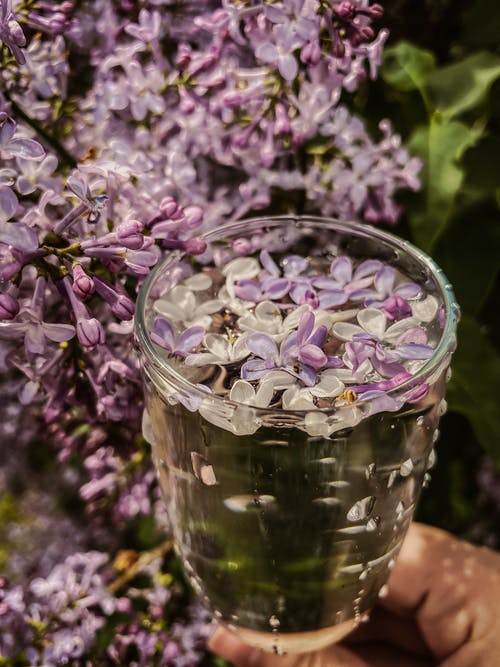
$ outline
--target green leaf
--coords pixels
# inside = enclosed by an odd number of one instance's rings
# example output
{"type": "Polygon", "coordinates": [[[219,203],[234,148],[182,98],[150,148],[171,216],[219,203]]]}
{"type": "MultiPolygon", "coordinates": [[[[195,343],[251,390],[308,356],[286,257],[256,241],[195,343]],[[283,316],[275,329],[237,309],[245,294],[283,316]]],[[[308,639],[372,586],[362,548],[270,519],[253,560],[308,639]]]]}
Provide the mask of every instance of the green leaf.
{"type": "Polygon", "coordinates": [[[498,211],[492,199],[468,201],[465,197],[460,197],[455,208],[450,226],[441,239],[434,254],[435,259],[442,268],[453,285],[457,299],[464,312],[475,315],[480,312],[490,293],[500,267],[500,228],[498,211]]]}
{"type": "Polygon", "coordinates": [[[500,385],[500,357],[475,319],[464,316],[459,326],[458,337],[458,346],[452,362],[453,376],[448,388],[447,396],[450,409],[464,415],[468,418],[481,445],[500,464],[500,412],[498,404],[498,389],[500,385]]]}
{"type": "Polygon", "coordinates": [[[420,126],[411,137],[409,144],[410,151],[422,159],[424,165],[421,177],[426,200],[420,208],[409,212],[409,218],[416,243],[428,252],[432,252],[438,240],[449,224],[451,212],[455,198],[463,182],[464,170],[459,162],[466,150],[478,140],[482,131],[477,128],[470,128],[462,122],[445,120],[435,113],[431,118],[429,126],[420,126]]]}
{"type": "Polygon", "coordinates": [[[483,51],[472,55],[458,62],[442,68],[435,72],[426,85],[427,94],[432,107],[437,110],[445,117],[451,119],[467,111],[474,109],[483,102],[492,84],[500,75],[500,58],[492,53],[483,51]]]}
{"type": "Polygon", "coordinates": [[[412,44],[406,41],[400,41],[398,44],[385,50],[381,73],[384,80],[398,90],[405,91],[415,90],[416,89],[421,90],[435,69],[435,58],[432,52],[419,48],[412,44]]]}

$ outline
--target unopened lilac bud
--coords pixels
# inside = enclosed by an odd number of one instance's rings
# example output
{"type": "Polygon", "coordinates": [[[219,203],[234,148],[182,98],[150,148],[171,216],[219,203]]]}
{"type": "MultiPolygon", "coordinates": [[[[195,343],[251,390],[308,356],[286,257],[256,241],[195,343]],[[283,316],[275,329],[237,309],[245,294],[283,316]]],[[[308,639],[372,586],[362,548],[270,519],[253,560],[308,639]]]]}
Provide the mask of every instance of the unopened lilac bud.
{"type": "Polygon", "coordinates": [[[184,213],[187,226],[190,229],[194,229],[198,227],[202,224],[203,220],[203,209],[198,206],[192,205],[184,208],[184,213]]]}
{"type": "Polygon", "coordinates": [[[357,37],[352,39],[353,44],[356,46],[362,43],[371,41],[374,37],[374,32],[369,26],[363,26],[358,32],[357,37]]]}
{"type": "Polygon", "coordinates": [[[379,4],[375,4],[370,7],[366,8],[365,12],[369,14],[373,19],[378,19],[382,17],[384,13],[384,8],[379,4]]]}
{"type": "Polygon", "coordinates": [[[102,326],[96,318],[85,319],[87,318],[82,318],[77,321],[76,330],[78,339],[81,345],[90,349],[94,349],[96,346],[104,344],[105,340],[105,334],[102,326]]]}
{"type": "Polygon", "coordinates": [[[334,41],[333,46],[333,55],[337,58],[343,58],[345,54],[345,47],[343,43],[340,38],[339,38],[334,41]]]}
{"type": "Polygon", "coordinates": [[[321,51],[320,46],[318,40],[312,40],[305,45],[302,49],[300,55],[300,60],[305,64],[316,65],[320,61],[321,57],[321,51]]]}
{"type": "Polygon", "coordinates": [[[78,298],[84,300],[90,296],[94,292],[95,288],[93,280],[84,270],[80,264],[75,264],[73,268],[73,278],[72,291],[78,298]]]}
{"type": "Polygon", "coordinates": [[[275,115],[276,121],[274,127],[274,135],[284,135],[289,134],[291,130],[291,126],[289,117],[287,112],[285,108],[282,104],[277,104],[275,110],[275,115]]]}
{"type": "Polygon", "coordinates": [[[181,72],[189,66],[192,56],[192,50],[190,46],[186,44],[180,44],[178,50],[176,61],[177,66],[181,72]]]}
{"type": "Polygon", "coordinates": [[[245,256],[251,253],[253,249],[252,244],[250,240],[245,238],[234,239],[236,240],[232,244],[232,248],[236,255],[245,256]]]}
{"type": "Polygon", "coordinates": [[[70,0],[65,0],[67,1],[62,2],[60,6],[59,7],[59,11],[61,11],[68,14],[72,12],[73,11],[75,7],[74,3],[70,0]]]}
{"type": "Polygon", "coordinates": [[[115,302],[111,305],[111,309],[114,314],[120,319],[127,321],[132,319],[134,315],[135,306],[131,299],[127,295],[119,294],[115,302]]]}
{"type": "Polygon", "coordinates": [[[345,20],[351,20],[355,17],[356,9],[353,3],[345,1],[334,6],[333,11],[340,17],[345,20]]]}
{"type": "Polygon", "coordinates": [[[19,313],[20,307],[18,301],[9,294],[5,293],[6,294],[0,294],[0,319],[5,320],[11,320],[19,313]]]}
{"type": "Polygon", "coordinates": [[[205,252],[207,245],[205,241],[201,239],[193,238],[186,241],[185,245],[185,249],[187,253],[195,255],[199,255],[205,252]]]}
{"type": "Polygon", "coordinates": [[[179,110],[183,113],[188,115],[192,113],[196,108],[196,103],[182,88],[179,92],[179,110]]]}
{"type": "Polygon", "coordinates": [[[131,220],[122,223],[117,227],[116,232],[117,239],[120,244],[128,249],[135,250],[140,250],[144,244],[144,237],[142,233],[143,225],[139,222],[135,220],[131,220]]]}
{"type": "Polygon", "coordinates": [[[160,210],[164,217],[171,219],[178,219],[183,217],[183,212],[181,208],[177,203],[172,197],[168,196],[163,199],[160,203],[160,210]]]}
{"type": "Polygon", "coordinates": [[[238,107],[242,105],[244,97],[240,91],[233,90],[224,94],[222,98],[222,105],[228,108],[238,107]]]}

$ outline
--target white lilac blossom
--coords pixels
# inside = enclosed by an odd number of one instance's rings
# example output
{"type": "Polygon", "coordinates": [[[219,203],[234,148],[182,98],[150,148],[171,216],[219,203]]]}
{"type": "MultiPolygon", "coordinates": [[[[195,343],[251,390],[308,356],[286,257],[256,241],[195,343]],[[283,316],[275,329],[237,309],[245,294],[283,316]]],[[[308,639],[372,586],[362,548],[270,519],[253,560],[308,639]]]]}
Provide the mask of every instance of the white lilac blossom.
{"type": "MultiPolygon", "coordinates": [[[[368,79],[376,76],[388,30],[376,28],[383,9],[368,0],[320,3],[311,2],[235,3],[226,0],[174,3],[169,0],[117,1],[0,0],[0,354],[15,375],[19,401],[44,419],[43,435],[56,443],[58,461],[79,471],[78,485],[92,524],[118,527],[151,510],[156,487],[146,462],[134,459],[135,436],[140,430],[142,395],[139,365],[131,344],[134,300],[142,281],[159,259],[174,250],[210,257],[200,233],[263,209],[288,213],[300,201],[300,212],[392,224],[401,214],[394,197],[400,189],[418,189],[419,162],[407,153],[388,121],[381,121],[379,137],[371,137],[362,119],[349,110],[349,95],[368,79]]],[[[164,294],[158,307],[157,336],[163,353],[201,373],[206,364],[231,372],[247,363],[267,366],[266,392],[252,380],[252,392],[244,385],[250,408],[270,407],[304,378],[313,401],[327,400],[318,394],[328,378],[358,386],[372,367],[369,356],[357,366],[347,353],[321,348],[326,328],[328,344],[334,321],[352,322],[364,303],[354,290],[372,289],[375,301],[383,301],[388,321],[404,321],[408,316],[428,324],[438,315],[434,304],[371,284],[372,271],[332,269],[329,283],[315,283],[299,257],[281,265],[269,255],[280,249],[280,242],[263,233],[222,262],[224,282],[207,303],[211,276],[181,275],[175,296],[164,294]]],[[[194,665],[200,654],[188,626],[178,634],[125,620],[109,647],[95,655],[92,636],[109,621],[101,607],[82,613],[77,630],[68,617],[57,630],[49,627],[38,636],[22,618],[18,589],[11,588],[9,612],[2,616],[1,652],[27,651],[22,660],[33,665],[84,659],[97,664],[108,658],[120,662],[130,646],[148,664],[194,665]],[[36,647],[48,645],[46,656],[36,647]]],[[[178,397],[187,407],[203,411],[213,396],[204,384],[197,401],[178,397]]],[[[50,615],[49,600],[39,604],[37,621],[43,625],[50,615]]],[[[421,342],[398,340],[399,350],[421,342]]],[[[243,417],[238,432],[250,427],[243,417]]]]}

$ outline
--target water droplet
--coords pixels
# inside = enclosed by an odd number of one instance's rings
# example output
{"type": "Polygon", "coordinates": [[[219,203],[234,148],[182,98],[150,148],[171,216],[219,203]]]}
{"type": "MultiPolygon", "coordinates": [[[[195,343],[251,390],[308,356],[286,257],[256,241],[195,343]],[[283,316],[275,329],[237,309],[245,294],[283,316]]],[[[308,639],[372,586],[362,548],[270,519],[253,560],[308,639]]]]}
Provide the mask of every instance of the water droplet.
{"type": "Polygon", "coordinates": [[[388,585],[386,584],[384,584],[381,588],[378,594],[378,597],[382,599],[388,596],[388,585]]]}
{"type": "Polygon", "coordinates": [[[339,533],[351,535],[366,532],[366,526],[364,525],[359,525],[355,526],[352,526],[339,529],[337,529],[338,534],[339,533]]]}
{"type": "Polygon", "coordinates": [[[394,470],[390,472],[387,483],[387,488],[389,489],[392,487],[397,476],[397,471],[394,470]]]}
{"type": "Polygon", "coordinates": [[[337,506],[343,502],[338,498],[329,496],[330,497],[325,497],[315,498],[313,501],[314,503],[321,504],[328,506],[337,506]]]}
{"type": "Polygon", "coordinates": [[[374,506],[376,499],[374,496],[368,496],[356,502],[350,509],[347,514],[347,520],[351,522],[359,521],[365,519],[371,512],[374,506]]]}
{"type": "Polygon", "coordinates": [[[426,468],[428,470],[434,467],[435,463],[436,465],[437,455],[435,449],[432,449],[429,455],[426,468]]]}
{"type": "Polygon", "coordinates": [[[435,429],[432,436],[432,444],[435,444],[439,438],[440,434],[440,433],[439,429],[435,429]]]}
{"type": "Polygon", "coordinates": [[[376,530],[380,523],[380,516],[377,516],[370,519],[369,520],[366,525],[366,529],[368,532],[372,532],[376,530]]]}
{"type": "Polygon", "coordinates": [[[272,439],[267,439],[269,440],[264,440],[258,441],[258,444],[263,446],[274,447],[287,447],[289,446],[289,442],[284,440],[272,439]]]}
{"type": "Polygon", "coordinates": [[[438,413],[439,417],[441,417],[446,413],[448,405],[447,406],[447,401],[444,399],[443,398],[439,405],[438,409],[438,413]]]}
{"type": "Polygon", "coordinates": [[[333,481],[327,482],[326,483],[329,487],[336,488],[346,488],[350,486],[350,483],[346,481],[342,480],[337,480],[333,481]]]}
{"type": "Polygon", "coordinates": [[[417,418],[416,423],[419,427],[423,427],[425,424],[425,420],[423,416],[422,415],[417,418]]]}
{"type": "Polygon", "coordinates": [[[281,656],[285,653],[284,652],[281,646],[276,642],[277,643],[273,644],[272,650],[275,655],[281,656]]]}
{"type": "Polygon", "coordinates": [[[359,580],[363,581],[367,578],[370,571],[370,568],[367,568],[363,570],[359,576],[359,580]]]}
{"type": "Polygon", "coordinates": [[[391,570],[394,568],[396,562],[394,558],[390,559],[387,565],[388,569],[391,570]]]}
{"type": "Polygon", "coordinates": [[[404,511],[405,507],[403,502],[401,500],[396,507],[396,512],[398,515],[402,515],[404,511]]]}
{"type": "Polygon", "coordinates": [[[162,458],[160,458],[159,461],[160,466],[166,470],[168,469],[168,467],[166,461],[162,458]]]}
{"type": "Polygon", "coordinates": [[[319,464],[324,465],[332,465],[336,463],[337,459],[334,457],[323,457],[325,458],[311,460],[311,463],[319,464]]]}
{"type": "Polygon", "coordinates": [[[373,462],[367,466],[365,473],[365,476],[367,480],[368,480],[373,477],[374,477],[376,470],[376,464],[373,462]]]}
{"type": "Polygon", "coordinates": [[[224,499],[224,505],[230,510],[236,512],[242,512],[253,511],[267,507],[274,503],[277,499],[273,496],[269,495],[236,495],[224,499]]]}
{"type": "Polygon", "coordinates": [[[413,462],[411,458],[409,458],[401,464],[399,472],[402,477],[406,477],[409,476],[412,472],[414,468],[414,466],[413,462]]]}
{"type": "Polygon", "coordinates": [[[212,486],[217,484],[217,482],[213,468],[213,466],[209,463],[207,459],[197,452],[193,451],[191,454],[191,461],[194,474],[197,479],[207,486],[212,486]]]}
{"type": "Polygon", "coordinates": [[[428,487],[431,481],[431,476],[429,473],[425,473],[423,481],[423,487],[426,488],[428,487]]]}
{"type": "Polygon", "coordinates": [[[446,372],[446,377],[445,375],[446,382],[449,382],[451,380],[453,373],[451,367],[448,367],[447,371],[446,372]]]}
{"type": "Polygon", "coordinates": [[[280,626],[280,622],[277,616],[276,615],[272,615],[269,620],[269,625],[270,625],[272,629],[278,629],[280,626]]]}
{"type": "Polygon", "coordinates": [[[216,619],[220,619],[222,618],[222,614],[218,609],[214,610],[214,616],[216,619]]]}

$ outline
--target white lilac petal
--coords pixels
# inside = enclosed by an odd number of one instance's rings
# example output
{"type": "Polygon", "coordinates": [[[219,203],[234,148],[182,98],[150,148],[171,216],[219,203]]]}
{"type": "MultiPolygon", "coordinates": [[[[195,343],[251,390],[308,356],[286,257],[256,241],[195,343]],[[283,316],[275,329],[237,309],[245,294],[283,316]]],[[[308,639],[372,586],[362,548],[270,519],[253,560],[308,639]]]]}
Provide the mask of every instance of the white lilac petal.
{"type": "Polygon", "coordinates": [[[196,312],[195,310],[196,317],[213,314],[217,312],[222,309],[225,305],[223,301],[216,299],[205,301],[196,307],[196,312]]]}
{"type": "Polygon", "coordinates": [[[223,275],[227,277],[231,277],[235,280],[251,279],[256,277],[260,271],[260,267],[259,263],[256,259],[248,257],[244,257],[242,258],[237,258],[229,262],[222,270],[223,275]]]}
{"type": "Polygon", "coordinates": [[[362,310],[358,314],[357,319],[361,327],[368,333],[380,339],[382,339],[386,330],[387,320],[384,312],[374,308],[367,308],[362,310]]]}
{"type": "Polygon", "coordinates": [[[254,402],[256,395],[253,385],[248,382],[244,380],[238,379],[233,385],[230,391],[229,399],[236,402],[250,405],[254,402]]]}
{"type": "Polygon", "coordinates": [[[410,343],[422,345],[427,345],[428,339],[427,332],[423,328],[419,327],[414,327],[409,329],[400,336],[397,340],[397,346],[410,343]]]}
{"type": "Polygon", "coordinates": [[[255,395],[255,400],[254,402],[255,406],[262,408],[268,407],[271,402],[275,392],[273,384],[270,382],[266,382],[266,377],[260,382],[255,395]]]}
{"type": "Polygon", "coordinates": [[[436,298],[429,294],[424,300],[412,302],[411,304],[412,316],[423,322],[431,322],[437,315],[439,304],[436,298]]]}
{"type": "Polygon", "coordinates": [[[319,381],[315,386],[310,389],[311,394],[319,398],[331,398],[340,395],[344,390],[345,386],[343,382],[339,379],[337,371],[324,370],[321,375],[319,381]]]}
{"type": "Polygon", "coordinates": [[[318,411],[310,411],[305,415],[304,424],[305,429],[310,436],[317,436],[328,437],[332,431],[332,427],[329,423],[327,415],[318,411]]]}
{"type": "Polygon", "coordinates": [[[297,276],[304,272],[307,268],[308,264],[307,259],[298,255],[289,255],[284,258],[283,262],[284,272],[286,276],[297,276]]]}
{"type": "Polygon", "coordinates": [[[284,391],[282,398],[282,405],[285,410],[308,410],[317,409],[312,399],[311,392],[306,388],[290,387],[284,391]]]}
{"type": "Polygon", "coordinates": [[[257,431],[260,426],[260,421],[257,417],[255,409],[251,406],[241,405],[242,406],[237,406],[231,418],[231,424],[233,432],[237,435],[251,435],[257,431]]]}
{"type": "Polygon", "coordinates": [[[154,304],[154,308],[157,313],[174,321],[182,321],[184,314],[181,308],[176,304],[169,300],[161,299],[157,299],[154,304]]]}
{"type": "Polygon", "coordinates": [[[222,334],[206,334],[204,341],[205,346],[211,354],[222,360],[228,360],[230,357],[230,347],[231,345],[228,337],[222,334]]]}
{"type": "Polygon", "coordinates": [[[289,388],[296,385],[296,380],[291,374],[286,371],[278,369],[273,369],[266,373],[265,377],[260,382],[261,385],[265,384],[270,386],[273,388],[273,392],[278,391],[289,388]]]}
{"type": "MultiPolygon", "coordinates": [[[[329,325],[331,326],[336,323],[353,319],[358,316],[359,308],[353,308],[355,309],[350,309],[338,311],[339,312],[328,313],[329,325]]],[[[315,317],[318,323],[318,316],[315,317]]]]}
{"type": "Polygon", "coordinates": [[[387,328],[384,335],[384,339],[391,342],[399,339],[399,337],[409,330],[413,328],[419,324],[418,320],[413,317],[409,317],[398,321],[387,328]]]}
{"type": "Polygon", "coordinates": [[[227,363],[227,360],[222,360],[216,355],[209,353],[200,353],[189,354],[184,360],[183,364],[184,362],[187,366],[194,367],[201,367],[214,364],[222,364],[227,363]]]}
{"type": "Polygon", "coordinates": [[[306,304],[300,306],[287,315],[283,322],[283,330],[288,332],[298,327],[300,320],[304,313],[309,311],[312,309],[306,304]]]}
{"type": "Polygon", "coordinates": [[[185,279],[184,282],[185,287],[193,291],[202,291],[206,290],[210,288],[212,284],[212,279],[208,274],[204,272],[200,272],[193,275],[185,279]]]}
{"type": "Polygon", "coordinates": [[[336,338],[342,341],[351,341],[355,335],[364,334],[366,333],[364,329],[358,325],[348,322],[344,322],[340,321],[342,322],[337,322],[333,325],[332,330],[333,333],[336,338]]]}

